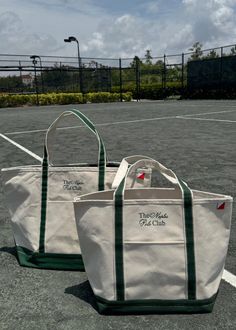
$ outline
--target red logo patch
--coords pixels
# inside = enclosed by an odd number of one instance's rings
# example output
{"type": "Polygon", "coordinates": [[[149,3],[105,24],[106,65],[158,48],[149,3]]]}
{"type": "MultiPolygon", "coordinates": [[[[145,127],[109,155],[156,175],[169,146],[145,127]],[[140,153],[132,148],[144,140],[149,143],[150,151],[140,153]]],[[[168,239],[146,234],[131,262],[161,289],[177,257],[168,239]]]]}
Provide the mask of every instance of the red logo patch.
{"type": "Polygon", "coordinates": [[[225,202],[221,203],[218,203],[217,206],[218,211],[219,210],[223,210],[225,207],[225,202]]]}
{"type": "Polygon", "coordinates": [[[144,180],[145,176],[145,173],[144,172],[140,174],[136,177],[139,178],[137,179],[144,180]]]}

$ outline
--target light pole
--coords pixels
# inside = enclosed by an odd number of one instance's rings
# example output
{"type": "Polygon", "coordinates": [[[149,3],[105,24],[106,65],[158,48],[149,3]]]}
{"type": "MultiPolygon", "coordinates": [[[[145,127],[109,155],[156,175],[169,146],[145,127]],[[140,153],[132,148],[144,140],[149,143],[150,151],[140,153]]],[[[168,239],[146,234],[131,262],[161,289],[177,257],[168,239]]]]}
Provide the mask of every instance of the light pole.
{"type": "Polygon", "coordinates": [[[32,59],[32,62],[34,66],[34,70],[35,82],[36,98],[37,98],[37,105],[39,105],[38,89],[37,77],[36,70],[36,66],[37,62],[35,58],[35,56],[30,56],[30,59],[32,59]]]}
{"type": "Polygon", "coordinates": [[[69,43],[73,42],[73,41],[77,43],[78,60],[79,75],[79,79],[80,91],[82,94],[83,96],[83,87],[82,70],[82,66],[80,54],[79,42],[76,37],[72,36],[71,36],[66,39],[64,39],[64,42],[68,42],[69,43]]]}
{"type": "Polygon", "coordinates": [[[42,89],[42,93],[44,93],[44,83],[42,71],[42,64],[41,57],[38,55],[33,55],[29,58],[36,60],[34,59],[38,58],[40,62],[40,67],[41,75],[40,73],[41,77],[41,81],[42,89]]]}

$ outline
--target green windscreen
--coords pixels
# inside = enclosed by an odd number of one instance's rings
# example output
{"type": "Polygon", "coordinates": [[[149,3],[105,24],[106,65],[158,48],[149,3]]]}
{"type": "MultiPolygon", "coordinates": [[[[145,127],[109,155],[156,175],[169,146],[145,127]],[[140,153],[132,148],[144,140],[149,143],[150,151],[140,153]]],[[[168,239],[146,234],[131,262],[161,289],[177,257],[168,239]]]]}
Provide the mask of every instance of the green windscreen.
{"type": "Polygon", "coordinates": [[[210,88],[225,87],[231,87],[235,86],[236,82],[236,56],[226,56],[221,58],[205,59],[201,60],[189,61],[187,65],[187,82],[189,88],[202,88],[206,87],[210,88]]]}

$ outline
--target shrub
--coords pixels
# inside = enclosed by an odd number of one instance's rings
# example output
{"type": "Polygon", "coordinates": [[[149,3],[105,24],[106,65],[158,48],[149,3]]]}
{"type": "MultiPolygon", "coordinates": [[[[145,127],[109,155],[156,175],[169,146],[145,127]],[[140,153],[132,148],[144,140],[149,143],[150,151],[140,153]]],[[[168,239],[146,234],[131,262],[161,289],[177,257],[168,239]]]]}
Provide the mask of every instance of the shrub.
{"type": "MultiPolygon", "coordinates": [[[[40,94],[38,95],[39,105],[43,105],[58,104],[62,105],[69,104],[79,104],[89,102],[93,103],[106,102],[116,102],[120,100],[120,93],[99,92],[101,93],[88,93],[83,96],[81,93],[54,93],[40,94]]],[[[0,94],[0,108],[7,107],[13,107],[27,105],[37,105],[37,95],[33,94],[16,95],[6,94],[0,94]]],[[[123,94],[123,100],[127,101],[131,101],[133,95],[129,92],[123,94]]]]}
{"type": "Polygon", "coordinates": [[[112,102],[119,101],[119,94],[115,93],[103,92],[100,92],[96,93],[87,93],[86,96],[86,101],[88,102],[95,103],[108,102],[112,102]]]}
{"type": "MultiPolygon", "coordinates": [[[[169,96],[181,94],[182,88],[181,82],[167,82],[165,90],[163,87],[161,83],[143,84],[140,85],[139,95],[137,95],[136,83],[131,83],[123,85],[121,90],[125,93],[130,92],[128,93],[132,93],[134,100],[138,97],[142,99],[162,99],[169,96]]],[[[116,86],[112,88],[113,93],[114,92],[119,92],[119,86],[116,86]]]]}
{"type": "Polygon", "coordinates": [[[128,102],[132,100],[132,93],[130,92],[126,92],[125,94],[124,92],[122,96],[124,101],[128,102]]]}

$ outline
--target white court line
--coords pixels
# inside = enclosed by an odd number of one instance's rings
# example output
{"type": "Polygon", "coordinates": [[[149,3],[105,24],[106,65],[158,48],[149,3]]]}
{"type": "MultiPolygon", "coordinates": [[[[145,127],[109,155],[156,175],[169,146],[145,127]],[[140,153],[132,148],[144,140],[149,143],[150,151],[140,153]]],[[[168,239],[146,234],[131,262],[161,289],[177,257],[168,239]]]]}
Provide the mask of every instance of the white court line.
{"type": "Polygon", "coordinates": [[[220,122],[235,123],[236,121],[232,120],[226,120],[216,119],[202,118],[181,116],[176,116],[177,119],[193,120],[204,121],[220,122]]]}
{"type": "Polygon", "coordinates": [[[214,112],[198,113],[194,114],[180,115],[184,117],[187,116],[185,117],[196,116],[196,115],[199,116],[197,115],[203,116],[201,115],[216,114],[225,113],[236,112],[236,107],[234,110],[218,111],[214,112]]]}
{"type": "Polygon", "coordinates": [[[27,149],[21,145],[10,139],[4,135],[0,133],[0,137],[1,137],[12,144],[28,154],[34,158],[41,162],[43,161],[43,159],[34,153],[27,149]]]}
{"type": "Polygon", "coordinates": [[[158,117],[143,119],[131,120],[127,121],[123,121],[113,122],[107,123],[95,124],[95,126],[103,126],[118,125],[122,124],[137,123],[142,122],[153,121],[169,119],[174,119],[177,117],[175,116],[168,116],[164,117],[158,117]]]}
{"type": "MultiPolygon", "coordinates": [[[[33,130],[23,131],[9,132],[3,133],[6,135],[24,134],[35,133],[41,132],[45,132],[48,130],[46,129],[41,129],[37,130],[33,130]]],[[[64,129],[62,128],[56,128],[59,129],[64,129]]]]}
{"type": "MultiPolygon", "coordinates": [[[[203,113],[191,114],[185,114],[177,116],[153,117],[155,118],[140,119],[127,121],[120,121],[116,122],[104,123],[97,124],[94,126],[105,126],[116,125],[134,123],[144,122],[169,119],[174,119],[178,118],[183,119],[193,119],[197,120],[196,118],[187,118],[191,116],[202,115],[215,114],[232,112],[236,112],[236,108],[235,110],[231,110],[212,112],[203,113]]],[[[19,131],[13,132],[8,132],[4,133],[7,135],[26,134],[34,133],[45,132],[48,130],[46,129],[40,129],[38,130],[19,131]]],[[[79,128],[83,127],[85,126],[79,125],[75,126],[70,126],[58,128],[59,130],[63,130],[79,128]]],[[[234,122],[234,121],[211,119],[201,119],[201,118],[198,120],[222,121],[234,122]]]]}
{"type": "Polygon", "coordinates": [[[232,285],[232,286],[236,288],[236,276],[229,272],[230,271],[224,270],[222,278],[223,279],[228,283],[232,285]]]}
{"type": "MultiPolygon", "coordinates": [[[[166,101],[169,103],[163,103],[157,104],[161,106],[175,106],[175,105],[179,108],[180,106],[184,106],[185,108],[192,107],[196,107],[200,108],[207,107],[215,107],[216,104],[214,103],[208,104],[204,104],[204,105],[200,103],[198,104],[188,104],[187,101],[180,104],[176,103],[171,104],[171,100],[170,102],[166,101]]],[[[236,108],[236,104],[232,105],[226,105],[222,104],[222,105],[217,104],[217,108],[234,108],[234,109],[236,108]]]]}
{"type": "MultiPolygon", "coordinates": [[[[118,125],[123,124],[136,123],[143,122],[160,120],[169,119],[174,119],[177,117],[175,116],[168,116],[164,117],[157,117],[153,118],[141,119],[126,121],[111,122],[105,123],[95,124],[96,128],[98,126],[103,126],[118,125]]],[[[42,129],[40,130],[21,131],[15,132],[9,132],[3,133],[7,135],[21,134],[25,134],[41,132],[45,132],[48,130],[46,129],[42,129]]],[[[86,127],[82,125],[77,125],[79,126],[71,126],[56,128],[59,130],[76,129],[74,128],[86,127]]]]}

